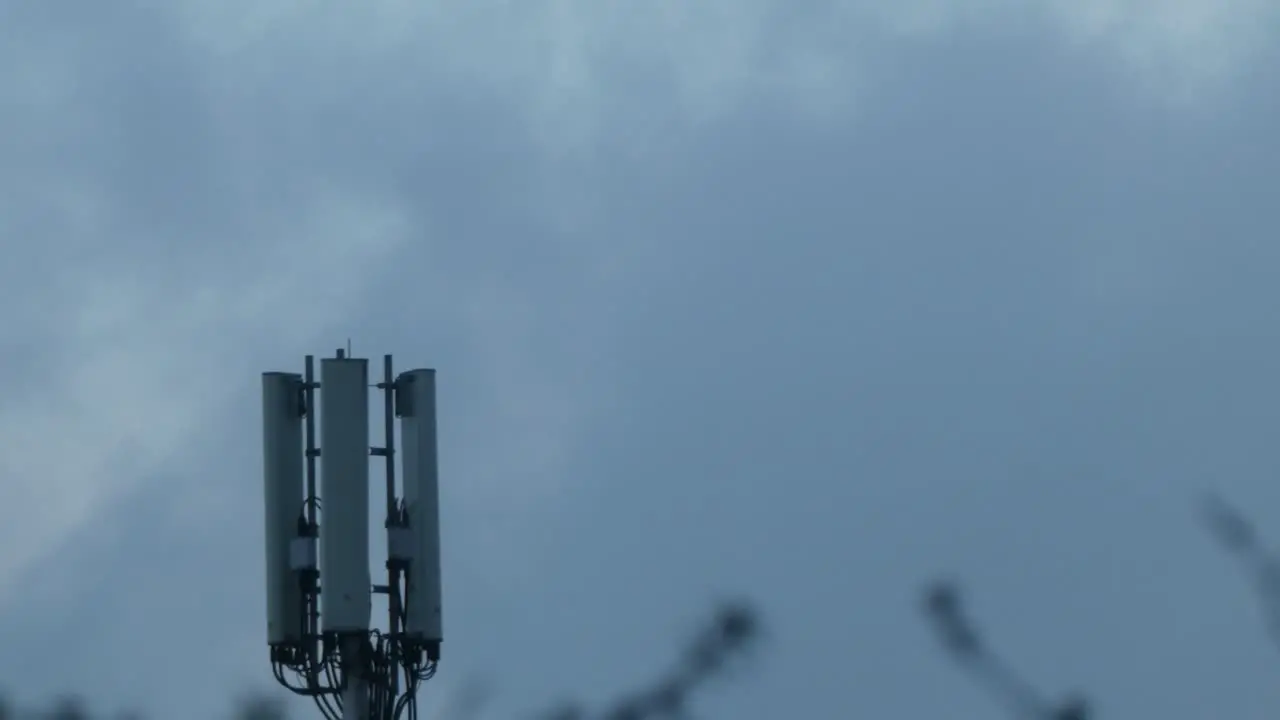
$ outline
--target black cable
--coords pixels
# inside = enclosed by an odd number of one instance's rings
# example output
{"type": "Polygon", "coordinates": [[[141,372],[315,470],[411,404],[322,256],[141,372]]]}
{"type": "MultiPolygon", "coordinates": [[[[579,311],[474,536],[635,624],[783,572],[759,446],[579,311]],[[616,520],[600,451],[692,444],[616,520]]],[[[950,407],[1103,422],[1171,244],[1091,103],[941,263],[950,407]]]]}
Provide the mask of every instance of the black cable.
{"type": "MultiPolygon", "coordinates": [[[[295,694],[302,695],[310,695],[311,693],[308,688],[303,685],[292,685],[284,675],[284,671],[287,666],[281,663],[277,662],[272,664],[273,674],[278,683],[295,694]]],[[[288,668],[297,673],[293,668],[288,668]]]]}
{"type": "Polygon", "coordinates": [[[326,702],[327,698],[323,695],[313,696],[313,702],[327,720],[342,720],[326,702]]]}
{"type": "Polygon", "coordinates": [[[323,691],[319,695],[309,687],[310,683],[303,676],[302,672],[294,669],[295,675],[297,675],[302,686],[296,687],[289,684],[283,675],[283,666],[277,663],[273,665],[273,670],[278,681],[284,686],[299,695],[312,697],[313,701],[320,710],[326,720],[342,720],[327,703],[327,698],[323,691]]]}
{"type": "Polygon", "coordinates": [[[296,694],[310,697],[325,720],[342,720],[344,712],[343,692],[358,672],[368,687],[367,698],[370,720],[418,720],[417,694],[423,682],[434,677],[439,663],[434,660],[423,661],[420,648],[406,641],[400,636],[390,636],[377,629],[369,631],[368,645],[360,652],[366,657],[352,658],[337,644],[327,642],[319,655],[296,648],[290,650],[274,649],[271,664],[273,675],[279,684],[296,694]],[[404,691],[402,695],[393,680],[403,672],[404,691]],[[344,663],[358,658],[362,666],[348,669],[344,663]],[[286,670],[293,674],[293,682],[287,677],[286,670]]]}
{"type": "Polygon", "coordinates": [[[386,682],[385,664],[384,659],[386,642],[380,631],[374,629],[370,631],[372,652],[367,665],[369,694],[370,720],[381,720],[386,703],[386,695],[389,689],[389,682],[386,682]]]}
{"type": "Polygon", "coordinates": [[[418,688],[418,681],[415,673],[407,664],[404,669],[406,688],[405,692],[397,702],[393,715],[393,720],[399,720],[410,706],[414,708],[410,713],[410,717],[416,716],[416,695],[418,688]]]}
{"type": "Polygon", "coordinates": [[[340,718],[342,714],[341,706],[340,704],[335,708],[330,699],[330,695],[326,693],[312,695],[315,702],[327,718],[340,718]]]}
{"type": "Polygon", "coordinates": [[[318,665],[313,662],[309,662],[309,668],[310,677],[316,677],[318,685],[321,672],[329,682],[327,686],[321,686],[316,695],[316,703],[326,715],[340,718],[342,714],[341,691],[332,674],[331,668],[332,658],[327,653],[318,665]]]}

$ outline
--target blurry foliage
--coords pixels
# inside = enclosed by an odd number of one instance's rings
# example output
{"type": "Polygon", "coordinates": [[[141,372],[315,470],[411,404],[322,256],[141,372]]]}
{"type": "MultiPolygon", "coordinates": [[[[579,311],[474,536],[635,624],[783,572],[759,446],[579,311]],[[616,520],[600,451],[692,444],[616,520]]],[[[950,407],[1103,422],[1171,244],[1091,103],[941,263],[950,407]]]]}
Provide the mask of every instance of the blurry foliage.
{"type": "MultiPolygon", "coordinates": [[[[675,663],[646,686],[627,694],[601,709],[590,710],[575,702],[567,702],[537,717],[541,720],[687,720],[689,698],[724,671],[760,638],[760,619],[749,604],[737,602],[722,604],[702,629],[691,638],[675,663]]],[[[945,652],[1010,710],[1013,717],[1041,720],[1089,720],[1095,716],[1087,699],[1075,693],[1056,701],[1048,698],[993,650],[970,617],[957,582],[953,580],[937,580],[924,589],[922,610],[936,633],[945,652]]],[[[1225,550],[1243,566],[1255,582],[1272,638],[1280,648],[1280,556],[1262,546],[1251,523],[1238,511],[1216,496],[1209,496],[1202,505],[1208,529],[1225,550]]],[[[0,720],[90,720],[91,716],[80,697],[64,697],[44,713],[16,713],[0,697],[0,720]]],[[[469,685],[440,714],[437,720],[474,720],[490,694],[487,685],[469,685]]],[[[286,716],[284,704],[272,698],[252,697],[242,700],[236,713],[237,720],[283,720],[286,716]]],[[[120,720],[138,720],[138,715],[120,715],[120,720]]]]}
{"type": "MultiPolygon", "coordinates": [[[[685,710],[690,696],[714,678],[723,675],[729,665],[759,638],[760,622],[754,609],[743,603],[726,603],[717,609],[710,621],[690,640],[678,662],[649,686],[620,699],[600,712],[589,712],[571,702],[541,716],[545,720],[681,720],[687,717],[685,710]]],[[[0,720],[89,720],[93,718],[79,697],[65,697],[56,702],[51,711],[16,714],[0,699],[0,720]]],[[[477,716],[489,690],[483,686],[465,686],[463,692],[438,720],[471,720],[477,716]]],[[[274,698],[250,697],[240,701],[236,716],[237,720],[284,720],[286,713],[284,705],[274,698]]],[[[134,720],[137,716],[131,714],[124,717],[134,720]]]]}
{"type": "Polygon", "coordinates": [[[759,637],[760,625],[757,614],[750,606],[740,603],[730,603],[721,606],[707,626],[692,638],[678,662],[667,672],[641,690],[624,696],[603,710],[589,712],[576,703],[567,703],[542,716],[542,720],[675,720],[687,717],[687,705],[690,696],[712,679],[722,675],[731,662],[751,646],[759,637]]]}
{"type": "MultiPolygon", "coordinates": [[[[673,666],[639,690],[628,693],[602,709],[590,710],[575,702],[567,702],[537,717],[541,720],[687,720],[690,697],[720,675],[760,638],[760,619],[748,603],[723,603],[701,630],[692,637],[673,666]]],[[[1009,709],[1013,717],[1041,720],[1089,720],[1095,717],[1087,698],[1075,693],[1056,701],[1049,699],[993,650],[969,615],[956,580],[937,580],[925,588],[922,608],[947,654],[1009,709]]],[[[1241,513],[1217,496],[1208,496],[1203,503],[1204,516],[1212,536],[1248,571],[1255,583],[1272,638],[1280,648],[1280,556],[1262,546],[1251,523],[1241,513]]],[[[91,716],[80,697],[64,697],[44,713],[16,713],[0,697],[0,720],[90,720],[91,716]]],[[[487,685],[469,685],[440,714],[437,720],[474,720],[490,694],[487,685]]],[[[242,700],[236,713],[237,720],[283,720],[286,716],[284,704],[272,698],[252,697],[242,700]]],[[[138,720],[138,715],[120,715],[121,720],[138,720]]]]}
{"type": "MultiPolygon", "coordinates": [[[[1013,717],[1040,720],[1088,720],[1095,717],[1087,700],[1077,694],[1056,703],[1046,698],[1027,680],[1014,671],[984,640],[979,630],[968,615],[957,582],[950,580],[939,580],[929,585],[924,591],[923,610],[947,653],[1010,710],[1013,717]]],[[[1217,496],[1209,495],[1203,499],[1202,508],[1208,529],[1221,546],[1243,566],[1255,583],[1272,641],[1280,648],[1280,556],[1261,545],[1252,525],[1243,514],[1217,496]]]]}
{"type": "Polygon", "coordinates": [[[938,581],[925,590],[924,609],[927,617],[934,626],[945,650],[966,670],[972,673],[978,681],[987,686],[1010,710],[1013,717],[1040,720],[1087,720],[1092,717],[1087,700],[1077,695],[1069,695],[1066,699],[1056,703],[1046,698],[1028,681],[1011,669],[984,641],[980,633],[968,616],[957,584],[952,581],[938,581]]]}

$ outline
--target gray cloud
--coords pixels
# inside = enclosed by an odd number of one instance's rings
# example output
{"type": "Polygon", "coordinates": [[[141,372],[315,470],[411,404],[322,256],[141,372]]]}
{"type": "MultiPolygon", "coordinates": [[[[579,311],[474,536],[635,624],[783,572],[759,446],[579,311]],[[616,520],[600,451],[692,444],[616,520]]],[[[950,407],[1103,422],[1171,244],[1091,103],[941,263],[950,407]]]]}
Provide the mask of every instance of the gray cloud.
{"type": "Polygon", "coordinates": [[[1277,705],[1265,681],[1270,658],[1230,571],[1195,532],[1188,501],[1206,483],[1265,505],[1269,411],[1270,217],[1275,102],[1245,69],[1270,39],[1224,41],[1235,27],[1264,28],[1270,4],[1189,2],[1157,15],[1144,2],[1046,4],[1033,18],[992,2],[965,14],[946,3],[903,3],[896,15],[854,2],[805,8],[766,2],[602,6],[582,4],[361,5],[306,13],[281,3],[192,3],[166,16],[136,5],[21,4],[2,23],[6,135],[0,140],[6,261],[0,265],[11,372],[0,414],[0,576],[7,600],[1,667],[28,700],[63,687],[173,715],[192,705],[221,713],[228,688],[262,681],[255,376],[352,337],[358,351],[442,368],[452,664],[441,680],[484,665],[502,680],[503,697],[525,706],[580,690],[602,696],[658,667],[709,595],[743,589],[759,595],[777,622],[775,644],[747,690],[708,701],[707,710],[742,716],[983,714],[989,706],[939,661],[913,614],[912,587],[940,568],[964,572],[1000,641],[1052,687],[1086,686],[1111,714],[1205,717],[1277,705]],[[196,626],[200,650],[179,662],[173,634],[196,626]]]}

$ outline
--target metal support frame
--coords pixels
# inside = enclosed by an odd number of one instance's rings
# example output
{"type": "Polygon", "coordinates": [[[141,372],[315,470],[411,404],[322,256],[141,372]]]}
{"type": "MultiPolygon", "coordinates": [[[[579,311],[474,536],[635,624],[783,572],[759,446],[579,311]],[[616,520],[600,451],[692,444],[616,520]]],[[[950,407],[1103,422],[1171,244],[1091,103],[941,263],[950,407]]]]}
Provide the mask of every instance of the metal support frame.
{"type": "MultiPolygon", "coordinates": [[[[421,649],[404,635],[405,593],[410,561],[397,543],[409,532],[409,519],[396,486],[396,450],[397,384],[391,355],[383,356],[383,380],[375,385],[383,393],[384,445],[369,448],[369,453],[385,461],[385,527],[387,538],[386,584],[374,584],[369,591],[388,596],[387,630],[338,634],[321,630],[321,575],[315,568],[297,571],[303,602],[301,643],[272,647],[271,659],[277,680],[296,694],[312,697],[328,720],[351,718],[361,720],[396,720],[407,714],[408,720],[416,720],[416,692],[421,682],[435,675],[435,659],[423,660],[421,649]],[[299,675],[300,684],[289,683],[286,670],[299,675]]],[[[324,510],[317,492],[317,461],[323,449],[316,446],[316,395],[322,384],[316,380],[315,357],[307,354],[300,391],[304,426],[305,498],[296,533],[299,539],[318,538],[324,510]]],[[[335,357],[345,358],[350,352],[338,349],[335,357]]]]}

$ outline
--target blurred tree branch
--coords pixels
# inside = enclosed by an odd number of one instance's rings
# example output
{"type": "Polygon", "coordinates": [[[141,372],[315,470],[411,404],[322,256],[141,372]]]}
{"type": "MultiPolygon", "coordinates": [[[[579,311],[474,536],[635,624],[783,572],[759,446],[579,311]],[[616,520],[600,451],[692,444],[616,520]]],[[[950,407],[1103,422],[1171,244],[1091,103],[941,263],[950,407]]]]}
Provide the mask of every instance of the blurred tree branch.
{"type": "MultiPolygon", "coordinates": [[[[989,688],[1018,716],[1046,720],[1087,720],[1091,715],[1088,704],[1083,698],[1073,697],[1058,706],[1051,705],[1031,684],[1016,673],[984,643],[980,633],[965,613],[958,586],[952,581],[937,581],[925,589],[924,610],[947,652],[963,667],[989,688]]],[[[1273,643],[1280,649],[1280,556],[1261,545],[1252,522],[1218,495],[1208,494],[1202,499],[1201,508],[1209,531],[1224,549],[1239,561],[1252,576],[1256,585],[1269,635],[1273,643]]]]}
{"type": "Polygon", "coordinates": [[[1073,695],[1057,705],[1046,699],[1031,683],[1020,676],[984,643],[979,631],[966,614],[958,586],[952,581],[938,581],[928,587],[924,595],[924,608],[926,616],[933,625],[946,651],[966,670],[972,673],[979,682],[987,686],[1011,711],[1014,718],[1031,718],[1037,720],[1088,720],[1092,715],[1087,701],[1082,697],[1073,695]]]}
{"type": "Polygon", "coordinates": [[[1209,530],[1228,553],[1235,557],[1253,577],[1259,597],[1264,622],[1273,644],[1280,648],[1280,560],[1275,553],[1262,546],[1253,525],[1237,510],[1216,494],[1205,495],[1202,505],[1209,530]]]}
{"type": "Polygon", "coordinates": [[[686,705],[691,694],[713,678],[722,674],[732,660],[750,647],[759,637],[760,625],[756,610],[744,603],[727,603],[720,606],[707,626],[693,638],[680,661],[674,668],[641,691],[626,696],[602,712],[590,713],[577,704],[567,704],[541,716],[545,720],[679,720],[687,717],[686,705]]]}
{"type": "MultiPolygon", "coordinates": [[[[546,720],[682,720],[687,717],[686,704],[692,694],[713,678],[722,675],[732,661],[756,642],[760,634],[760,623],[756,612],[748,603],[723,603],[707,624],[689,643],[677,665],[646,688],[623,698],[599,713],[588,713],[576,704],[566,705],[542,716],[546,720]]],[[[80,698],[69,696],[59,700],[50,711],[25,715],[11,712],[0,698],[0,720],[20,720],[25,717],[53,720],[88,720],[91,716],[80,698]]],[[[472,720],[490,695],[486,684],[466,685],[453,703],[443,709],[440,720],[472,720]]],[[[240,701],[236,716],[237,720],[284,720],[287,716],[285,706],[275,698],[252,696],[240,701]]]]}

